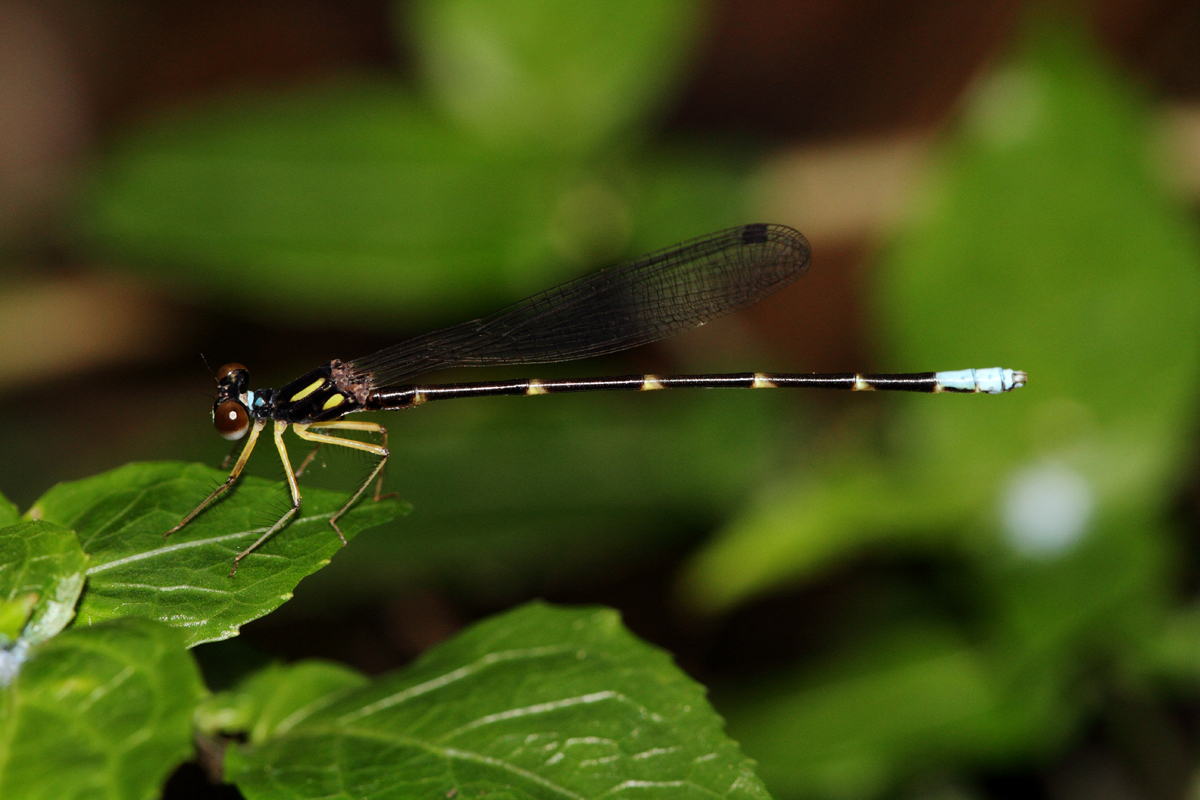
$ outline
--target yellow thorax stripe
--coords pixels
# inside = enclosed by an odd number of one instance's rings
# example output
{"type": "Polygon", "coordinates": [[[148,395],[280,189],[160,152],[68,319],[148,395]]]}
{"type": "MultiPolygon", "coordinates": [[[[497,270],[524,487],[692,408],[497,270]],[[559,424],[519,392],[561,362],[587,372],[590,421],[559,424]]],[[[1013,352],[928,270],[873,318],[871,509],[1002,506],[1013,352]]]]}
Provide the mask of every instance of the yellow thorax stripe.
{"type": "Polygon", "coordinates": [[[323,386],[326,382],[324,378],[319,378],[311,384],[292,396],[289,400],[289,402],[298,402],[311,394],[323,386]]]}

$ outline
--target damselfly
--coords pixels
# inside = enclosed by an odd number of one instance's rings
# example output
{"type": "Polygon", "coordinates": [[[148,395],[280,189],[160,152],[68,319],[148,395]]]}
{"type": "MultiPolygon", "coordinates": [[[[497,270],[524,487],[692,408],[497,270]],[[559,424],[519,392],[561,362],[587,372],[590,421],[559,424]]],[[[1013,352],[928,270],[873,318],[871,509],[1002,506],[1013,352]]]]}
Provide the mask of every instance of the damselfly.
{"type": "Polygon", "coordinates": [[[563,392],[689,388],[789,388],[812,387],[858,391],[969,392],[1002,393],[1026,384],[1024,372],[1000,368],[901,374],[832,374],[750,373],[682,375],[635,375],[553,380],[526,379],[459,383],[413,383],[431,372],[457,367],[553,363],[609,354],[668,337],[754,303],[798,279],[809,267],[811,250],[803,234],[783,225],[752,224],[715,233],[605,269],[527,298],[492,315],[423,335],[353,361],[334,360],[277,389],[249,390],[249,371],[238,363],[219,369],[213,415],[216,430],[229,441],[249,436],[226,481],[164,536],[180,530],[236,482],[269,420],[291,494],[292,507],[233,560],[232,577],[239,562],[287,523],[301,506],[301,494],[282,436],[289,424],[303,441],[358,449],[379,457],[371,473],[329,522],[344,543],[338,521],[377,477],[376,500],[388,454],[386,429],[377,423],[342,419],[353,412],[412,408],[431,401],[498,395],[538,395],[563,392]],[[378,444],[331,435],[328,431],[357,431],[378,436],[378,444]]]}

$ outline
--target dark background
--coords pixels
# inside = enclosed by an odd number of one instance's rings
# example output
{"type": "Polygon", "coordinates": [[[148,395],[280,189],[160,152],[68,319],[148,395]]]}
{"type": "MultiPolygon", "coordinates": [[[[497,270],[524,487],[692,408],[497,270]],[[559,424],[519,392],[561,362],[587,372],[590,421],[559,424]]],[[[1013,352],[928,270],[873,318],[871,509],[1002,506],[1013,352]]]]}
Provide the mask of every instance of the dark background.
{"type": "MultiPolygon", "coordinates": [[[[1145,154],[1149,203],[1193,242],[1200,167],[1200,4],[1180,2],[978,3],[742,0],[695,7],[696,29],[636,119],[585,145],[480,138],[512,164],[564,169],[580,203],[571,249],[488,223],[509,198],[503,180],[457,218],[450,189],[440,231],[370,255],[399,289],[327,246],[297,255],[284,244],[306,221],[285,216],[294,199],[166,175],[161,202],[127,176],[177,151],[193,163],[273,153],[284,129],[287,175],[319,174],[338,137],[304,148],[305,123],[270,129],[274,101],[313,90],[297,120],[354,112],[356,80],[426,88],[420,109],[438,109],[404,2],[0,2],[0,489],[24,509],[49,487],[138,459],[220,461],[227,450],[207,427],[212,368],[233,360],[249,365],[257,386],[276,385],[335,357],[349,358],[493,308],[616,259],[761,216],[803,229],[814,242],[815,266],[804,282],[725,323],[603,363],[539,370],[539,376],[738,369],[891,371],[991,366],[999,355],[1031,373],[1030,398],[918,398],[926,422],[944,399],[978,402],[983,416],[1010,400],[1045,406],[991,432],[1017,443],[977,480],[975,514],[930,513],[920,547],[891,535],[886,513],[862,512],[843,540],[792,570],[707,601],[715,537],[757,528],[782,494],[863,474],[934,433],[905,416],[915,407],[880,397],[596,397],[454,404],[383,418],[397,443],[387,485],[415,504],[413,516],[358,541],[275,615],[248,626],[242,639],[197,651],[215,685],[260,658],[330,657],[372,673],[396,668],[470,622],[531,597],[618,607],[634,632],[671,651],[704,684],[778,796],[1028,797],[1184,797],[1194,780],[1200,656],[1187,623],[1195,583],[1194,314],[1169,323],[1182,360],[1167,380],[1155,360],[1155,301],[1194,302],[1166,288],[1129,312],[1108,305],[1098,328],[1120,327],[1129,351],[1072,352],[1044,332],[1071,328],[1072,313],[1031,323],[1030,343],[990,349],[966,327],[902,301],[931,278],[895,277],[924,250],[919,212],[928,176],[974,188],[946,204],[967,209],[976,197],[1045,217],[1031,192],[1003,196],[973,159],[969,133],[986,79],[1039,49],[1039,26],[1070,31],[1088,54],[1078,69],[1125,98],[1112,112],[1147,137],[1128,146],[1145,154]],[[997,561],[996,497],[1022,463],[1092,464],[1093,527],[1155,542],[1133,604],[1155,609],[1109,641],[1111,609],[1097,606],[1040,669],[1003,629],[1010,595],[1033,596],[978,565],[997,561]],[[1033,706],[1019,691],[931,736],[916,691],[910,708],[888,709],[890,665],[915,655],[882,642],[933,622],[971,654],[1021,653],[1029,673],[1053,674],[1059,699],[1020,722],[996,708],[1033,706]],[[1039,345],[1103,384],[1095,364],[1120,356],[1133,386],[1176,380],[1177,405],[1122,417],[1120,390],[1091,409],[1081,380],[1064,392],[1037,370],[1039,345]],[[1172,443],[1161,469],[1110,478],[1126,451],[1079,455],[1106,434],[1172,443]],[[443,279],[462,257],[425,253],[459,237],[484,266],[443,279]],[[156,236],[203,191],[193,207],[205,236],[156,236]],[[837,778],[840,759],[873,766],[873,779],[837,778]],[[236,219],[243,201],[253,225],[225,236],[212,220],[236,219]],[[282,221],[265,256],[256,235],[274,212],[282,221]],[[814,755],[803,732],[837,743],[814,755]],[[122,228],[122,214],[136,206],[146,219],[122,228]],[[803,715],[828,706],[834,725],[803,715]],[[485,270],[502,259],[512,268],[499,277],[485,270]],[[881,702],[862,686],[877,675],[881,702]],[[426,260],[410,269],[405,248],[426,260]]],[[[996,247],[994,271],[962,259],[946,268],[986,306],[1010,302],[998,277],[1018,273],[996,247]]],[[[331,453],[314,481],[347,490],[370,466],[357,456],[331,453]]],[[[1195,248],[1149,250],[1130,225],[1132,262],[1184,264],[1193,286],[1195,248]]],[[[1076,593],[1095,594],[1143,549],[1107,554],[1116,573],[1077,565],[1076,593]]],[[[1063,140],[1048,146],[1039,178],[1090,154],[1063,140]]],[[[1037,273],[1067,269],[1075,239],[1048,240],[1037,273]]],[[[1037,558],[1014,582],[1061,587],[1069,580],[1037,558]]],[[[1066,272],[1028,291],[1041,298],[1098,279],[1066,272]]],[[[1025,622],[1052,639],[1059,601],[1048,599],[1025,622]]],[[[845,503],[859,509],[917,493],[864,490],[845,503]]],[[[993,456],[984,449],[938,468],[963,475],[993,456]]],[[[203,791],[199,774],[181,774],[170,792],[203,791]]],[[[279,478],[272,454],[258,453],[251,471],[279,478]]],[[[953,218],[944,225],[970,241],[986,240],[953,218]]],[[[1154,288],[1159,276],[1124,271],[1133,284],[1154,288]]],[[[1103,153],[1115,176],[1141,174],[1103,153]]],[[[990,662],[1007,686],[1025,678],[990,662]]],[[[1007,219],[1005,211],[982,207],[980,219],[1007,219]]],[[[821,524],[796,518],[797,537],[821,524]]],[[[387,158],[410,146],[398,137],[387,158]]]]}

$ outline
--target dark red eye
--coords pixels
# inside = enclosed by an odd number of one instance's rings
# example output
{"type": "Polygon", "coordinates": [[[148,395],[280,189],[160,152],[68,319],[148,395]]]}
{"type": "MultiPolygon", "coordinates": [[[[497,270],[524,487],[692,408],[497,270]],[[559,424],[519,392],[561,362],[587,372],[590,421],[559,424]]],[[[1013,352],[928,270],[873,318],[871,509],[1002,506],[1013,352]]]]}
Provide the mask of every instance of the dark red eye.
{"type": "Polygon", "coordinates": [[[238,371],[244,372],[248,375],[248,369],[239,363],[231,363],[225,365],[218,370],[215,376],[218,382],[222,381],[232,373],[238,371]]]}
{"type": "Polygon", "coordinates": [[[242,404],[236,400],[226,400],[216,405],[214,409],[214,425],[218,433],[225,439],[233,441],[242,438],[250,428],[250,422],[248,412],[242,404]]]}

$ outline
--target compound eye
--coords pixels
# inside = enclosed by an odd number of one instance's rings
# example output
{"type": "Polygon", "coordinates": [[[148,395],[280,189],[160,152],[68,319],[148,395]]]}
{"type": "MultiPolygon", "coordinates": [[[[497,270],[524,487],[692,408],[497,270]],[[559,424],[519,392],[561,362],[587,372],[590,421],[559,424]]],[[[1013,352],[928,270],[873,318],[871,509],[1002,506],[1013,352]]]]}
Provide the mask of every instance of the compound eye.
{"type": "Polygon", "coordinates": [[[248,380],[248,371],[246,367],[238,363],[230,363],[221,367],[217,372],[215,377],[218,383],[222,382],[231,374],[239,371],[245,374],[248,380]]]}
{"type": "Polygon", "coordinates": [[[226,400],[216,405],[214,409],[214,425],[219,435],[228,440],[234,441],[243,437],[250,428],[250,419],[246,409],[238,400],[226,400]]]}

